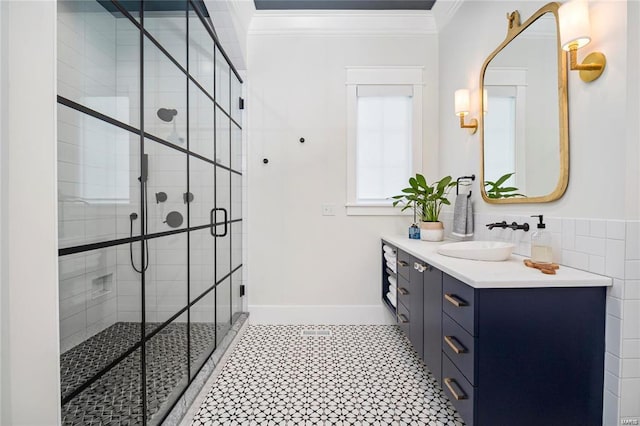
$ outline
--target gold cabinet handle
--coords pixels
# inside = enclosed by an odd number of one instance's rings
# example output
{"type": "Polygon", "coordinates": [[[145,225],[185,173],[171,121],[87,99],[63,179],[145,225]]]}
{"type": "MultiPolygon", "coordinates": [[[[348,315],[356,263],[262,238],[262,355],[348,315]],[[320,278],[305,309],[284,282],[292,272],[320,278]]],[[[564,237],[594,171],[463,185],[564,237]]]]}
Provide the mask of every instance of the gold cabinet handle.
{"type": "Polygon", "coordinates": [[[459,343],[457,339],[455,337],[451,336],[444,336],[445,341],[453,351],[457,354],[465,353],[468,351],[467,350],[464,346],[456,344],[456,342],[459,343]]]}
{"type": "Polygon", "coordinates": [[[409,321],[407,317],[403,314],[398,314],[398,320],[402,323],[409,323],[409,321]]]}
{"type": "Polygon", "coordinates": [[[467,395],[462,391],[457,383],[454,379],[450,378],[444,378],[444,380],[445,384],[453,396],[456,400],[462,400],[467,399],[467,395]]]}
{"type": "Polygon", "coordinates": [[[398,265],[403,266],[401,267],[405,267],[409,265],[408,264],[406,261],[398,260],[398,265]]]}
{"type": "Polygon", "coordinates": [[[400,294],[404,296],[409,294],[408,290],[406,290],[406,289],[402,287],[398,287],[397,290],[400,294]]]}
{"type": "Polygon", "coordinates": [[[457,307],[460,307],[467,306],[466,302],[455,295],[453,295],[449,293],[445,293],[444,296],[445,299],[452,304],[457,307]]]}

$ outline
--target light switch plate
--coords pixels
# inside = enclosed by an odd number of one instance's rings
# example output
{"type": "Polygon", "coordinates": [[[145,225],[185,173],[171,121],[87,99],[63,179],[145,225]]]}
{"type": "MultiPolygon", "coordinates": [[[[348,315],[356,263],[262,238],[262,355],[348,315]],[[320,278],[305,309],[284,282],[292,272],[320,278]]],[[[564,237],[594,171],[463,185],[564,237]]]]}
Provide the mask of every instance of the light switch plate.
{"type": "Polygon", "coordinates": [[[322,207],[322,215],[325,216],[335,216],[335,205],[333,204],[323,204],[322,207]]]}

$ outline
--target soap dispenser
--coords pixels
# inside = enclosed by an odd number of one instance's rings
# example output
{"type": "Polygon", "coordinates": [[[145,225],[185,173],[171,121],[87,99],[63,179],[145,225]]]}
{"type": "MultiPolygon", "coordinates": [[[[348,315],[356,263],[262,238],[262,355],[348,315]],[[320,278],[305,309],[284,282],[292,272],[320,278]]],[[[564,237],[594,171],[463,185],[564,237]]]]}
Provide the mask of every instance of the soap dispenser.
{"type": "Polygon", "coordinates": [[[543,215],[534,215],[530,217],[539,217],[539,222],[537,225],[537,231],[532,234],[531,239],[531,261],[538,263],[552,263],[553,259],[552,246],[552,237],[550,232],[546,231],[546,226],[543,221],[543,215]]]}

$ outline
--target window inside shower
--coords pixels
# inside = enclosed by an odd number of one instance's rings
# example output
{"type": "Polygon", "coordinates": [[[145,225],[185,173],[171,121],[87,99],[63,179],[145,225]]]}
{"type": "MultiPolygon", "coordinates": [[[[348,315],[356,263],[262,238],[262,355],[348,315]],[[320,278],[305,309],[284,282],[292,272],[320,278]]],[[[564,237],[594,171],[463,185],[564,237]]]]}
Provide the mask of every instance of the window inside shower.
{"type": "Polygon", "coordinates": [[[201,1],[58,1],[58,171],[60,358],[63,424],[160,424],[242,312],[240,286],[242,282],[242,120],[239,101],[243,82],[215,38],[206,8],[201,1]]]}

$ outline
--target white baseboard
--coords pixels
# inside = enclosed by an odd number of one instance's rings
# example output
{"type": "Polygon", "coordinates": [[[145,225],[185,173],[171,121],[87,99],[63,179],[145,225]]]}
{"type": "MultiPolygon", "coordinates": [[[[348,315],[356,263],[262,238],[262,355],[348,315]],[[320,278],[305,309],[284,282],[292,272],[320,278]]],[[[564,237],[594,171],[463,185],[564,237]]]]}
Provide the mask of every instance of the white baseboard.
{"type": "Polygon", "coordinates": [[[380,305],[249,305],[249,324],[320,324],[343,325],[382,325],[395,324],[395,319],[386,307],[380,305]]]}

